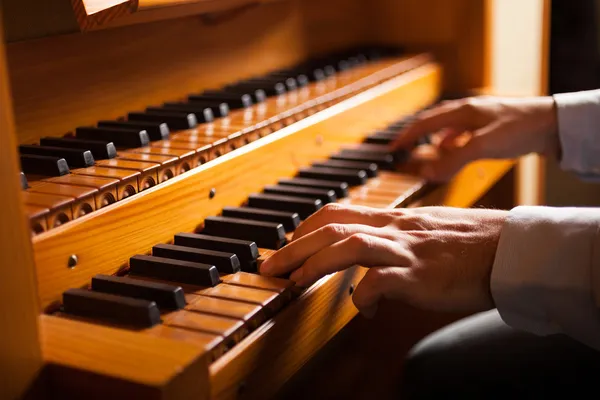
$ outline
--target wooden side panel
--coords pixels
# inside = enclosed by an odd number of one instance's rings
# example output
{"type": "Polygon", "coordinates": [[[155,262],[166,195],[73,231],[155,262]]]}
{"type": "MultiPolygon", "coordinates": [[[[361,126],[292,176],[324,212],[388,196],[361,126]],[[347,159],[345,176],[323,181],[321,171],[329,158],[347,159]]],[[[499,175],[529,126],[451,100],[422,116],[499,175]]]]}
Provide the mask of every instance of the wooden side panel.
{"type": "Polygon", "coordinates": [[[62,398],[81,397],[81,393],[86,393],[85,398],[96,399],[125,399],[140,398],[156,400],[178,399],[200,400],[207,399],[209,391],[208,368],[206,353],[197,347],[180,342],[109,327],[44,315],[40,317],[41,329],[41,336],[44,359],[49,365],[49,374],[51,390],[62,398]]]}
{"type": "Polygon", "coordinates": [[[211,163],[206,164],[135,196],[34,238],[34,246],[38,268],[39,296],[44,307],[59,299],[63,290],[87,284],[94,273],[114,273],[134,254],[148,252],[154,244],[167,242],[178,232],[193,231],[208,215],[216,215],[225,206],[235,206],[241,204],[249,194],[284,177],[294,176],[298,168],[320,158],[325,158],[343,144],[360,141],[369,130],[381,127],[404,114],[411,113],[436,100],[439,93],[439,68],[432,63],[386,82],[301,121],[225,155],[211,163]],[[76,254],[80,262],[74,269],[66,268],[70,254],[76,254]],[[214,188],[217,194],[211,199],[208,194],[214,188]]]}
{"type": "Polygon", "coordinates": [[[16,145],[9,83],[7,77],[3,31],[0,23],[0,186],[2,190],[2,200],[0,206],[0,288],[0,325],[2,329],[2,340],[0,340],[0,397],[8,399],[18,398],[27,392],[36,378],[42,365],[38,335],[37,319],[39,311],[36,293],[35,270],[30,236],[21,197],[21,191],[19,179],[20,166],[15,149],[16,145]]]}

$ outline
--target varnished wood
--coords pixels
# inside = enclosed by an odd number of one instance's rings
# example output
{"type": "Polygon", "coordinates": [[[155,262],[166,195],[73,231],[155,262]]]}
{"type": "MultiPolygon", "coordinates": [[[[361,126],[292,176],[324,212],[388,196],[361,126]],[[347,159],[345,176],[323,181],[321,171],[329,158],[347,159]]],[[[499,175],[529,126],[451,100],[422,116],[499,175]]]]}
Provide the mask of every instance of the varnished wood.
{"type": "Polygon", "coordinates": [[[225,206],[236,206],[242,203],[249,193],[260,190],[264,185],[274,183],[279,179],[293,175],[297,167],[314,159],[310,154],[321,150],[324,157],[331,152],[327,144],[328,134],[339,135],[340,126],[345,126],[346,142],[359,141],[367,131],[381,126],[403,113],[409,113],[433,101],[438,94],[439,70],[436,65],[428,65],[365,92],[360,97],[349,100],[230,153],[211,163],[204,165],[132,197],[126,202],[120,202],[96,212],[93,216],[81,218],[53,232],[44,233],[34,239],[36,263],[45,267],[38,270],[40,301],[44,307],[59,299],[61,292],[70,287],[77,287],[87,283],[91,273],[114,273],[134,254],[145,254],[154,244],[168,242],[176,233],[193,231],[207,215],[215,215],[225,206]],[[68,269],[64,265],[71,254],[77,254],[81,262],[81,268],[68,269]],[[84,235],[88,240],[74,242],[68,238],[84,235]],[[135,235],[136,241],[125,241],[120,238],[135,235]],[[124,217],[137,223],[122,225],[124,217]],[[378,115],[376,120],[366,119],[363,115],[378,115]],[[217,195],[211,199],[208,194],[213,187],[217,195]],[[289,163],[290,157],[296,161],[296,166],[289,163]],[[120,235],[113,235],[116,228],[120,235]],[[111,252],[103,251],[109,247],[111,252]]]}
{"type": "Polygon", "coordinates": [[[206,399],[208,394],[207,355],[204,349],[182,342],[152,335],[141,335],[133,332],[51,316],[42,316],[40,320],[41,326],[41,340],[44,358],[50,365],[50,375],[52,379],[54,391],[66,397],[75,396],[85,393],[87,398],[102,399],[110,398],[119,399],[130,399],[132,395],[150,399],[206,399]]]}
{"type": "Polygon", "coordinates": [[[71,4],[80,29],[83,31],[89,30],[95,27],[104,25],[107,22],[137,11],[138,7],[138,0],[71,0],[71,4]]]}
{"type": "MultiPolygon", "coordinates": [[[[35,268],[29,230],[29,226],[21,196],[21,187],[19,179],[20,169],[16,150],[17,142],[15,132],[10,91],[4,46],[0,45],[0,180],[3,192],[0,210],[0,271],[2,275],[0,282],[0,326],[2,326],[2,339],[0,343],[0,397],[11,399],[19,398],[29,392],[42,367],[42,357],[38,340],[38,322],[39,306],[35,278],[35,268]]],[[[3,43],[4,36],[1,22],[3,10],[0,5],[0,43],[3,43]]]]}
{"type": "Polygon", "coordinates": [[[92,212],[96,210],[96,204],[102,200],[98,196],[98,190],[93,188],[68,185],[63,185],[47,182],[38,181],[31,183],[30,187],[27,192],[65,196],[71,197],[73,200],[71,207],[74,219],[92,212]]]}
{"type": "Polygon", "coordinates": [[[71,185],[81,187],[88,187],[97,189],[98,193],[96,196],[96,209],[99,209],[115,202],[118,197],[117,190],[117,185],[119,184],[119,180],[110,178],[89,176],[73,174],[70,174],[65,176],[41,179],[42,181],[65,185],[71,185]]]}
{"type": "Polygon", "coordinates": [[[48,230],[48,226],[47,217],[51,211],[48,208],[40,206],[33,205],[29,205],[25,204],[24,207],[25,214],[30,221],[31,232],[35,234],[43,232],[48,230]]]}
{"type": "Polygon", "coordinates": [[[24,204],[33,205],[48,208],[50,211],[47,217],[47,223],[49,230],[60,226],[74,219],[73,210],[73,206],[75,202],[74,198],[62,195],[39,193],[28,191],[22,192],[22,195],[24,204]]]}
{"type": "Polygon", "coordinates": [[[134,170],[122,169],[99,166],[84,168],[70,171],[75,175],[86,176],[97,178],[103,178],[118,179],[116,194],[117,194],[116,200],[122,200],[138,192],[143,187],[144,180],[141,172],[134,170]]]}

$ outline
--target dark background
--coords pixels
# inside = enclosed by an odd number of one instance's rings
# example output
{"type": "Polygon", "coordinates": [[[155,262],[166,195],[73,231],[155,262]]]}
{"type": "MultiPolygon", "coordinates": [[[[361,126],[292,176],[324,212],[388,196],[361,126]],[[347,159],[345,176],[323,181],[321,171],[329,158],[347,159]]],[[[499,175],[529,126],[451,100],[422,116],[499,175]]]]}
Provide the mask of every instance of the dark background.
{"type": "MultiPolygon", "coordinates": [[[[549,88],[550,94],[595,89],[600,88],[600,0],[552,0],[552,6],[550,64],[549,73],[549,88]]],[[[546,173],[546,200],[549,205],[560,206],[600,206],[600,184],[581,183],[570,173],[562,171],[555,161],[550,160],[547,164],[546,173]]]]}

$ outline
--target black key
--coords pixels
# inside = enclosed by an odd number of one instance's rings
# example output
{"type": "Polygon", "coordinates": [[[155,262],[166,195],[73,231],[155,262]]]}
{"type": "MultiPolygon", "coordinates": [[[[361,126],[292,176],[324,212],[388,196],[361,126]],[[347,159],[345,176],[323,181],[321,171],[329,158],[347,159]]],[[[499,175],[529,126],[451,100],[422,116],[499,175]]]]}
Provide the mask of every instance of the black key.
{"type": "Polygon", "coordinates": [[[52,176],[62,176],[70,173],[68,165],[65,159],[63,158],[47,156],[27,155],[20,155],[21,168],[24,173],[33,175],[52,176]]]}
{"type": "Polygon", "coordinates": [[[28,145],[21,145],[19,148],[20,153],[24,154],[46,156],[64,158],[70,167],[83,168],[93,166],[95,163],[92,153],[88,150],[74,149],[48,146],[28,145]]]}
{"type": "Polygon", "coordinates": [[[275,211],[257,208],[243,207],[226,207],[222,209],[222,215],[226,217],[245,219],[268,222],[276,222],[282,224],[286,232],[292,232],[300,225],[300,218],[298,214],[294,212],[279,211],[275,211]]]}
{"type": "Polygon", "coordinates": [[[337,197],[333,190],[300,187],[296,187],[281,185],[268,185],[263,188],[264,193],[288,196],[315,198],[319,199],[324,204],[326,204],[337,201],[337,197]]]}
{"type": "Polygon", "coordinates": [[[367,175],[365,171],[361,171],[355,172],[346,170],[331,168],[322,168],[312,167],[310,168],[303,168],[299,170],[298,175],[299,177],[304,178],[316,179],[347,182],[351,186],[356,186],[365,184],[367,180],[367,175]]]}
{"type": "Polygon", "coordinates": [[[108,120],[106,121],[100,121],[97,123],[98,127],[109,128],[125,128],[130,129],[145,130],[150,141],[168,140],[170,133],[168,125],[162,122],[136,121],[118,121],[108,120]]]}
{"type": "Polygon", "coordinates": [[[137,255],[130,258],[130,273],[136,275],[163,280],[208,287],[212,287],[220,283],[220,278],[216,266],[199,263],[172,259],[145,255],[137,255]]]}
{"type": "Polygon", "coordinates": [[[339,152],[331,156],[330,158],[336,160],[376,163],[380,169],[390,170],[394,170],[395,164],[394,157],[390,154],[386,154],[370,153],[359,151],[346,149],[339,152]]]}
{"type": "Polygon", "coordinates": [[[24,190],[29,188],[28,182],[25,174],[23,173],[25,172],[20,172],[20,181],[22,189],[24,190]]]}
{"type": "Polygon", "coordinates": [[[338,160],[327,160],[325,161],[316,162],[312,164],[313,167],[324,168],[337,168],[350,170],[355,171],[362,170],[366,172],[368,177],[376,177],[378,174],[378,168],[377,164],[373,163],[363,162],[354,162],[338,160]]]}
{"type": "Polygon", "coordinates": [[[338,199],[347,197],[349,193],[348,192],[348,183],[343,181],[332,181],[315,179],[299,178],[288,178],[279,180],[278,184],[281,185],[295,186],[300,187],[321,188],[334,190],[338,199]]]}
{"type": "Polygon", "coordinates": [[[141,130],[138,128],[119,128],[97,127],[78,127],[75,133],[76,137],[80,139],[109,141],[113,142],[116,147],[121,148],[129,148],[144,147],[149,144],[149,138],[146,130],[141,130]]]}
{"type": "Polygon", "coordinates": [[[378,132],[369,136],[365,139],[365,143],[383,145],[388,145],[390,144],[398,137],[396,133],[393,134],[383,133],[378,132]]]}
{"type": "Polygon", "coordinates": [[[269,95],[264,89],[250,86],[247,87],[242,84],[232,84],[234,85],[227,86],[222,89],[225,92],[233,94],[250,94],[254,103],[260,103],[266,100],[269,95]]]}
{"type": "Polygon", "coordinates": [[[204,234],[222,237],[227,237],[244,240],[250,240],[256,242],[258,247],[273,249],[278,250],[286,244],[285,231],[283,225],[279,223],[248,220],[225,217],[207,217],[204,221],[204,228],[201,233],[204,234]]]}
{"type": "Polygon", "coordinates": [[[176,108],[156,107],[147,107],[146,110],[147,113],[158,113],[156,114],[165,113],[176,115],[180,115],[186,117],[189,115],[193,115],[197,123],[214,122],[214,114],[210,108],[205,108],[200,111],[191,112],[191,111],[175,109],[176,108]]]}
{"type": "Polygon", "coordinates": [[[200,113],[204,113],[204,110],[208,109],[212,112],[215,117],[227,117],[229,114],[229,108],[227,103],[220,103],[216,104],[208,102],[206,103],[201,102],[187,103],[168,102],[163,104],[164,109],[174,109],[191,112],[196,114],[200,113]]]}
{"type": "Polygon", "coordinates": [[[192,95],[187,98],[191,102],[201,102],[214,101],[223,102],[227,103],[229,108],[232,109],[247,108],[253,105],[252,97],[248,94],[232,94],[221,92],[207,92],[197,95],[192,95]]]}
{"type": "Polygon", "coordinates": [[[49,137],[40,138],[40,144],[43,146],[51,146],[83,149],[91,151],[94,160],[109,159],[115,158],[117,154],[115,145],[112,142],[80,139],[68,137],[63,138],[49,137]]]}
{"type": "Polygon", "coordinates": [[[97,275],[92,278],[91,287],[93,291],[147,300],[156,302],[159,308],[171,309],[175,310],[184,308],[186,304],[184,293],[182,287],[159,283],[137,280],[125,277],[121,277],[106,275],[97,275]]]}
{"type": "Polygon", "coordinates": [[[259,257],[258,248],[255,242],[243,240],[219,237],[192,233],[181,233],[174,236],[174,244],[176,245],[216,251],[236,254],[240,262],[242,271],[249,272],[257,272],[257,258],[259,257]]]}
{"type": "Polygon", "coordinates": [[[255,92],[256,90],[260,90],[267,96],[277,96],[286,93],[287,89],[285,84],[282,82],[256,81],[246,81],[235,84],[234,86],[226,88],[226,90],[240,90],[248,92],[255,92]]]}
{"type": "Polygon", "coordinates": [[[251,207],[261,208],[280,211],[286,211],[297,212],[301,219],[305,219],[317,211],[324,205],[318,198],[308,198],[266,194],[251,194],[248,198],[248,206],[251,207]]]}
{"type": "Polygon", "coordinates": [[[236,254],[229,252],[222,252],[188,247],[168,244],[160,244],[153,247],[152,254],[157,257],[169,258],[205,264],[214,265],[220,273],[228,274],[235,273],[240,271],[240,262],[236,254]]]}
{"type": "Polygon", "coordinates": [[[65,313],[93,319],[98,319],[117,324],[139,328],[148,328],[160,323],[160,312],[155,302],[146,300],[109,294],[81,289],[69,289],[63,293],[63,306],[65,313]]]}
{"type": "Polygon", "coordinates": [[[390,151],[389,146],[383,145],[374,144],[366,143],[361,143],[349,148],[341,150],[344,151],[353,151],[369,153],[378,154],[391,154],[390,151]]]}
{"type": "Polygon", "coordinates": [[[194,128],[198,125],[198,122],[195,114],[184,112],[181,113],[174,111],[173,112],[165,110],[166,111],[156,111],[138,112],[128,113],[128,119],[134,121],[139,121],[162,122],[167,124],[171,129],[178,130],[182,130],[194,128]]]}

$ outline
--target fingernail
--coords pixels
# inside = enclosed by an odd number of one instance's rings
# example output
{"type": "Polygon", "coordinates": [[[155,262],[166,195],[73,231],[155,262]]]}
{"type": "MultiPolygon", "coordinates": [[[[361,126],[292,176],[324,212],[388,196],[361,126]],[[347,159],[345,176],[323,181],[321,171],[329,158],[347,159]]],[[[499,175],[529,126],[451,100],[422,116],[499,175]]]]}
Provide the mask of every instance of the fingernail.
{"type": "Polygon", "coordinates": [[[300,268],[296,270],[291,274],[289,279],[298,284],[302,279],[304,275],[304,273],[303,268],[300,268]]]}

